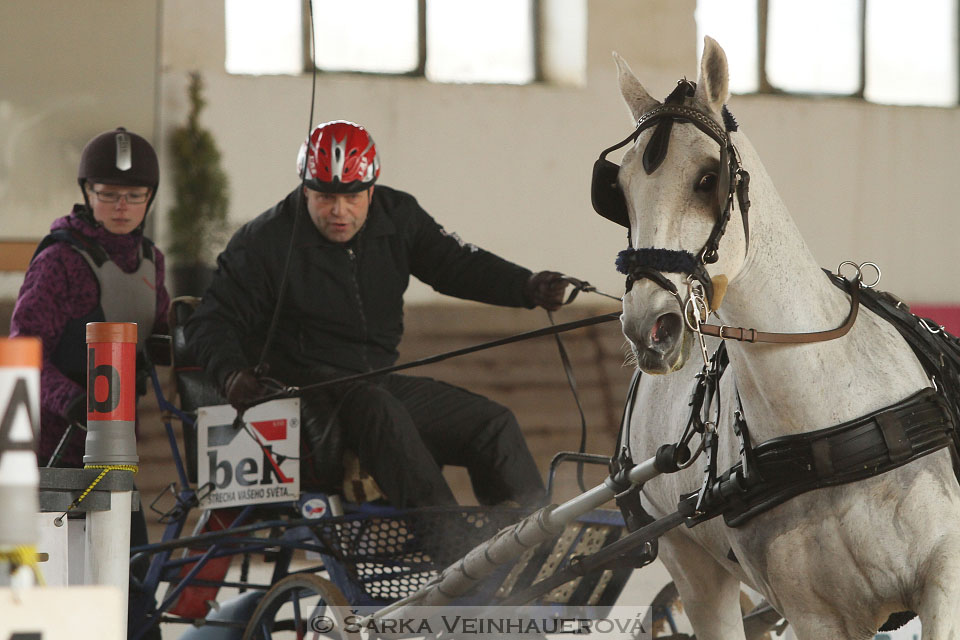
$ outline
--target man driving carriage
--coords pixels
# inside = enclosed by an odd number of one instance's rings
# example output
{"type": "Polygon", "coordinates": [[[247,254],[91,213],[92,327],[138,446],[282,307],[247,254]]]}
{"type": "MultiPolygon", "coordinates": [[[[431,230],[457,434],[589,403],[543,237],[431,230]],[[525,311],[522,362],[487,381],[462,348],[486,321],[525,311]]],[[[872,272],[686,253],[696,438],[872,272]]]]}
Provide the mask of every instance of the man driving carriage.
{"type": "MultiPolygon", "coordinates": [[[[375,183],[381,170],[375,142],[362,126],[342,120],[318,125],[301,147],[297,164],[305,186],[293,190],[282,201],[239,229],[220,256],[214,281],[185,328],[188,344],[232,405],[245,407],[268,391],[253,365],[260,360],[276,305],[280,305],[272,341],[263,358],[269,376],[291,385],[302,386],[394,365],[402,332],[403,296],[411,274],[446,295],[504,306],[555,309],[561,305],[566,284],[556,272],[535,273],[461,240],[445,230],[406,193],[375,183]]],[[[312,390],[301,397],[301,470],[304,486],[338,493],[343,474],[343,451],[353,451],[392,504],[401,507],[456,504],[441,471],[443,464],[467,467],[477,500],[483,504],[514,503],[532,506],[543,500],[543,483],[514,416],[507,408],[470,392],[430,378],[390,374],[373,379],[312,390]]]]}

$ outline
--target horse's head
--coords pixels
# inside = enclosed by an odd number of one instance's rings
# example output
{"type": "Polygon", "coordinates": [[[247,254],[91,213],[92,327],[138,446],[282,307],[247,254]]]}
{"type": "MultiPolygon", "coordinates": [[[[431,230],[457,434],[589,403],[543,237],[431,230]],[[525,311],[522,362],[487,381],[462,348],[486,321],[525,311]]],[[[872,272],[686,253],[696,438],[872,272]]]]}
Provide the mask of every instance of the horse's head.
{"type": "Polygon", "coordinates": [[[620,168],[601,157],[594,170],[593,204],[601,214],[628,227],[631,246],[617,257],[618,269],[627,275],[627,291],[624,297],[623,330],[644,372],[665,374],[682,368],[690,353],[697,311],[705,321],[705,307],[718,308],[727,285],[741,269],[746,257],[746,216],[731,215],[731,211],[747,209],[746,176],[730,134],[737,124],[723,106],[728,96],[728,71],[725,53],[714,40],[706,38],[699,79],[696,85],[682,80],[663,104],[650,97],[626,63],[617,55],[621,92],[638,126],[623,144],[636,141],[625,154],[620,168]]]}

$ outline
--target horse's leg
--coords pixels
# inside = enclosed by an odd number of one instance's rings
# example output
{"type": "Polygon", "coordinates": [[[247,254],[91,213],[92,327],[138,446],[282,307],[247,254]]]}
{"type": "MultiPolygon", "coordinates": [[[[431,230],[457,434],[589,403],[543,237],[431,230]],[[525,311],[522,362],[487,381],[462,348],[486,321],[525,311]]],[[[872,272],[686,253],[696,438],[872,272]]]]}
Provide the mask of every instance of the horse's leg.
{"type": "Polygon", "coordinates": [[[672,531],[660,539],[660,556],[674,580],[687,617],[693,627],[697,640],[745,640],[740,603],[740,581],[728,572],[699,545],[682,532],[672,531]]]}
{"type": "Polygon", "coordinates": [[[928,556],[924,569],[923,583],[919,602],[914,606],[921,620],[923,640],[957,640],[960,636],[960,535],[952,535],[941,540],[928,556]]]}

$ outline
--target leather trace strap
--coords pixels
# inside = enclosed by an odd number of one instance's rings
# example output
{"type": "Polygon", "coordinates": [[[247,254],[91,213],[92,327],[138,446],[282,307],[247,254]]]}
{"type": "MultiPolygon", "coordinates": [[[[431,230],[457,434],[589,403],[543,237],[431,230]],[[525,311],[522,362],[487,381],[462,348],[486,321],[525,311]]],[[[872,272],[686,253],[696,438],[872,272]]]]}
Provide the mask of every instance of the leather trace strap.
{"type": "Polygon", "coordinates": [[[854,325],[857,318],[860,302],[860,281],[854,281],[849,288],[851,300],[851,307],[846,321],[840,326],[834,329],[814,332],[792,333],[786,333],[759,331],[755,329],[723,325],[699,324],[699,332],[706,336],[716,337],[725,340],[733,340],[752,343],[767,343],[794,344],[820,342],[832,340],[846,335],[854,325]]]}

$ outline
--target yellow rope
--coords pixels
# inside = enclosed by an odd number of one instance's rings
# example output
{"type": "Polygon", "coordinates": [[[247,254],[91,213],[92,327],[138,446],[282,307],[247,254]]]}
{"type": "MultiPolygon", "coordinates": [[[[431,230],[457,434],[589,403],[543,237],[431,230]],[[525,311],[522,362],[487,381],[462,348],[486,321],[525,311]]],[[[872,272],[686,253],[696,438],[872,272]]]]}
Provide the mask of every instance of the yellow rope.
{"type": "Polygon", "coordinates": [[[35,545],[22,545],[6,550],[0,549],[0,563],[6,562],[12,565],[12,569],[11,573],[21,566],[27,567],[31,569],[38,584],[44,587],[45,583],[39,567],[37,558],[37,554],[35,545]]]}
{"type": "Polygon", "coordinates": [[[86,465],[84,469],[101,469],[102,471],[92,483],[83,491],[79,497],[72,502],[66,511],[69,511],[77,507],[82,501],[95,487],[110,470],[118,470],[129,471],[133,473],[138,473],[138,465],[86,465]]]}

